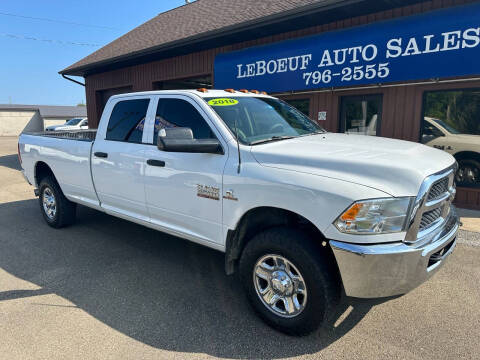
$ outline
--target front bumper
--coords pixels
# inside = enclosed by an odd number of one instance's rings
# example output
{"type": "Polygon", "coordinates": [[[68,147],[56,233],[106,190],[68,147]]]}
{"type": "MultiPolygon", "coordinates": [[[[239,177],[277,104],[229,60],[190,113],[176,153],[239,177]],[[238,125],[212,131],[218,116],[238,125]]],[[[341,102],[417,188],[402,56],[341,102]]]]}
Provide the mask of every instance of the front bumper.
{"type": "Polygon", "coordinates": [[[333,250],[340,272],[346,294],[353,297],[370,298],[387,297],[406,293],[423,283],[442,267],[448,257],[453,251],[456,245],[456,238],[459,227],[459,219],[454,207],[452,206],[444,225],[427,239],[416,244],[396,243],[389,244],[361,245],[347,243],[331,240],[330,245],[333,250]]]}

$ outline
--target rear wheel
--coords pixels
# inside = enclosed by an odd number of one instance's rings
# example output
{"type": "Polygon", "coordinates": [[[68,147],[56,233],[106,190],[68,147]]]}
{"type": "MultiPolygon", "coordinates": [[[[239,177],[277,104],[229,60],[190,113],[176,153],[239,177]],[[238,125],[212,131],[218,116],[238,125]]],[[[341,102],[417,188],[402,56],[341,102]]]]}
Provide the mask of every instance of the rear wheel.
{"type": "Polygon", "coordinates": [[[339,293],[339,285],[328,261],[322,257],[322,249],[311,240],[308,235],[295,229],[282,227],[267,230],[254,237],[245,247],[240,262],[240,273],[245,290],[254,309],[267,324],[285,333],[297,335],[307,334],[318,328],[323,322],[327,314],[334,306],[339,293]]]}
{"type": "Polygon", "coordinates": [[[64,195],[55,179],[49,176],[48,176],[41,180],[39,188],[39,204],[44,218],[48,225],[55,228],[59,228],[70,225],[75,221],[76,211],[76,204],[68,200],[64,195]]]}

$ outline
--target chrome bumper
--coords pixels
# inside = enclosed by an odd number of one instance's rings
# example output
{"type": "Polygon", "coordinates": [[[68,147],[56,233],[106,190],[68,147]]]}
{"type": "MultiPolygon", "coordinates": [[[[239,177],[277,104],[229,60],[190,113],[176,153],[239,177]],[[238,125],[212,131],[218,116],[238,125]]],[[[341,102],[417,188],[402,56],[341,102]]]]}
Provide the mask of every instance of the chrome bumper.
{"type": "Polygon", "coordinates": [[[416,245],[403,243],[368,245],[358,245],[331,240],[330,245],[333,250],[340,272],[346,294],[353,297],[368,298],[387,297],[406,293],[423,283],[442,267],[448,257],[453,251],[456,245],[456,238],[459,227],[459,219],[454,207],[452,206],[448,217],[443,226],[425,240],[416,245]]]}

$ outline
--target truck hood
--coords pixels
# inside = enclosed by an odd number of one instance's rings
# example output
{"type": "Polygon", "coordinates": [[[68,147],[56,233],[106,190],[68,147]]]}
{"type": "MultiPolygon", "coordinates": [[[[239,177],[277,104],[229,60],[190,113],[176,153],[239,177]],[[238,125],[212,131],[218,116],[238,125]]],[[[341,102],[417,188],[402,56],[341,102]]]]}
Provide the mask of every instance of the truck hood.
{"type": "Polygon", "coordinates": [[[252,154],[259,163],[264,166],[328,177],[372,187],[393,196],[416,196],[424,179],[428,176],[445,169],[454,164],[454,158],[447,153],[421,144],[385,138],[346,134],[327,133],[302,137],[252,146],[251,150],[252,154]]]}

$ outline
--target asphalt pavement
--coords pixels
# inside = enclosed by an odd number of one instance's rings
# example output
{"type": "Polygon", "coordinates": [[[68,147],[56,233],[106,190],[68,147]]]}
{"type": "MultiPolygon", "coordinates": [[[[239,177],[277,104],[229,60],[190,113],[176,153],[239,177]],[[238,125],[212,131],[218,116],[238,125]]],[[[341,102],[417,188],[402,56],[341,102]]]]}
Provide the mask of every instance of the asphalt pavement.
{"type": "Polygon", "coordinates": [[[336,313],[330,314],[326,326],[309,336],[298,338],[284,335],[268,327],[256,317],[245,300],[237,278],[225,276],[223,254],[210,249],[121,220],[84,207],[79,207],[76,225],[56,231],[45,224],[31,186],[25,183],[19,171],[15,138],[0,138],[0,359],[201,359],[214,357],[236,359],[250,358],[353,359],[478,359],[480,355],[480,233],[461,230],[458,245],[445,267],[429,281],[405,296],[387,299],[369,300],[343,299],[336,313]]]}

